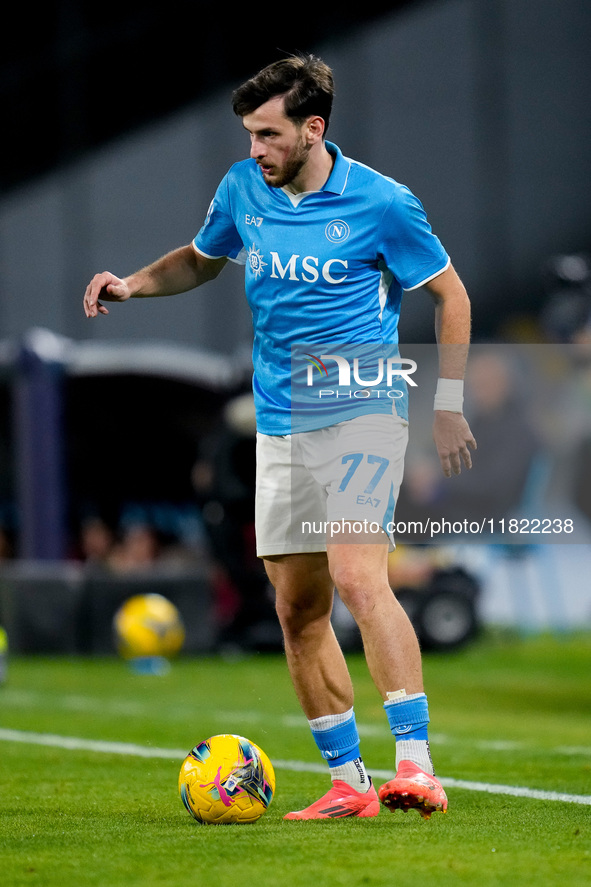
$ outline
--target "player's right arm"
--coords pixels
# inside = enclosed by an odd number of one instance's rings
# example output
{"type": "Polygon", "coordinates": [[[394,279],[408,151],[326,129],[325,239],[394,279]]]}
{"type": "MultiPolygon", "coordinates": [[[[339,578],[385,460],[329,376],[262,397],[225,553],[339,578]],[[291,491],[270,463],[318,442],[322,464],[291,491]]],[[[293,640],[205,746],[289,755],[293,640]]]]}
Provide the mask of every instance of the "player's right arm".
{"type": "Polygon", "coordinates": [[[130,298],[167,296],[189,291],[218,276],[226,262],[226,258],[215,259],[204,256],[190,244],[179,248],[165,255],[151,264],[124,278],[120,278],[109,272],[103,272],[95,275],[86,289],[83,303],[86,316],[90,318],[102,314],[109,314],[108,310],[101,302],[123,302],[130,298]]]}

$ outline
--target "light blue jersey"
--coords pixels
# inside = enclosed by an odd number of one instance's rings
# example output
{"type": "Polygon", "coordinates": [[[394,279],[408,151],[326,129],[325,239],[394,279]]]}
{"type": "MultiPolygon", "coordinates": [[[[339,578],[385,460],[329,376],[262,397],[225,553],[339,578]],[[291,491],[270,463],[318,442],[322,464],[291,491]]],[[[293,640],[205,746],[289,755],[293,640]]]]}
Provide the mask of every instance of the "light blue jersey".
{"type": "Polygon", "coordinates": [[[267,185],[253,158],[233,165],[218,188],[205,221],[193,244],[205,257],[227,258],[245,265],[245,289],[254,324],[253,383],[258,430],[269,435],[284,435],[296,430],[313,430],[355,415],[393,411],[407,419],[406,387],[401,379],[394,397],[376,395],[392,381],[391,356],[398,342],[397,328],[403,291],[415,289],[441,273],[450,261],[439,240],[432,232],[420,201],[404,186],[345,156],[329,141],[325,145],[335,159],[331,175],[321,191],[295,195],[267,185]],[[350,360],[349,394],[342,388],[338,397],[324,396],[321,408],[315,409],[310,397],[320,391],[336,391],[348,359],[334,349],[361,345],[366,356],[360,367],[350,360]],[[367,346],[378,346],[378,357],[367,357],[367,346]],[[292,370],[300,381],[295,384],[297,405],[293,402],[292,370]],[[356,396],[362,388],[370,391],[370,396],[356,396]]]}

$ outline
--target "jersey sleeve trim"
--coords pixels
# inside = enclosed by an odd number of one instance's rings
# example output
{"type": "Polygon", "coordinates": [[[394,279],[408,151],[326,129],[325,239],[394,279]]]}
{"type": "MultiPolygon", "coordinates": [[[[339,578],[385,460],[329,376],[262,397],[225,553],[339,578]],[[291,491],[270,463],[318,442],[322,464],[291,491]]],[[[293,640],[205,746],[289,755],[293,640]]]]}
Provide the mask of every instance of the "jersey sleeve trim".
{"type": "Polygon", "coordinates": [[[405,292],[409,292],[417,289],[425,285],[448,269],[451,263],[451,259],[448,257],[446,262],[444,266],[439,270],[435,272],[420,282],[410,287],[405,287],[404,290],[405,292]]]}
{"type": "Polygon", "coordinates": [[[214,256],[207,253],[198,247],[194,241],[192,241],[192,245],[194,250],[199,254],[204,257],[208,259],[216,260],[227,257],[224,255],[218,255],[214,256]]]}
{"type": "Polygon", "coordinates": [[[225,255],[217,256],[213,256],[200,249],[192,240],[192,245],[195,251],[202,256],[208,259],[215,260],[226,258],[235,264],[243,266],[246,262],[246,252],[244,249],[235,257],[225,255]]]}

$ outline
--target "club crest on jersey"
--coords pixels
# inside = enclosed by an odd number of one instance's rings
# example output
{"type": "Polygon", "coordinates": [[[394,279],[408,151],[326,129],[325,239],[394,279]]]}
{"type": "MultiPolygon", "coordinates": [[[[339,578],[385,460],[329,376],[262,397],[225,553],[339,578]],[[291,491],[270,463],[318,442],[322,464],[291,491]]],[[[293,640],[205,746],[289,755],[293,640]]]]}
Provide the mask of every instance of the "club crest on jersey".
{"type": "Polygon", "coordinates": [[[334,243],[341,243],[347,240],[350,233],[350,229],[348,225],[344,220],[336,219],[329,222],[325,229],[325,234],[328,240],[334,243]]]}

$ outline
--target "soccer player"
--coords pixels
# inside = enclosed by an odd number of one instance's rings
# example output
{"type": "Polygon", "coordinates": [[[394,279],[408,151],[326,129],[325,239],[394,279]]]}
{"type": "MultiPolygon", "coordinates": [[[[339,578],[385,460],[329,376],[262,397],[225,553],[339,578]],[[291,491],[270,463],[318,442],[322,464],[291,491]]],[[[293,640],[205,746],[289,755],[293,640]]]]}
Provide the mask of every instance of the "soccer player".
{"type": "Polygon", "coordinates": [[[325,795],[305,809],[287,814],[287,820],[377,816],[380,801],[362,759],[353,705],[353,683],[330,620],[335,587],[359,627],[369,670],[383,701],[390,729],[396,741],[396,776],[379,788],[379,798],[390,809],[416,808],[425,818],[448,807],[445,792],[434,774],[427,734],[429,714],[422,678],[421,656],[415,632],[387,582],[387,560],[392,544],[392,520],[401,477],[408,430],[406,396],[401,376],[389,395],[377,383],[395,344],[402,293],[425,285],[434,300],[440,376],[435,397],[434,439],[446,477],[471,467],[470,449],[476,445],[462,412],[464,371],[470,334],[470,304],[466,291],[439,240],[431,231],[421,204],[405,186],[347,157],[326,138],[334,95],[331,69],[315,56],[295,55],[271,64],[234,91],[233,106],[250,139],[250,158],[233,165],[218,188],[196,239],[123,279],[106,272],[95,275],[83,296],[87,317],[109,313],[103,303],[186,292],[218,276],[228,260],[245,264],[245,287],[254,322],[253,383],[257,422],[256,543],[273,586],[291,679],[319,750],[328,765],[333,785],[325,795]],[[316,372],[324,375],[322,398],[314,403],[316,372]],[[346,392],[336,386],[350,381],[350,370],[361,385],[346,392]],[[306,363],[303,385],[294,381],[306,363]]]}

